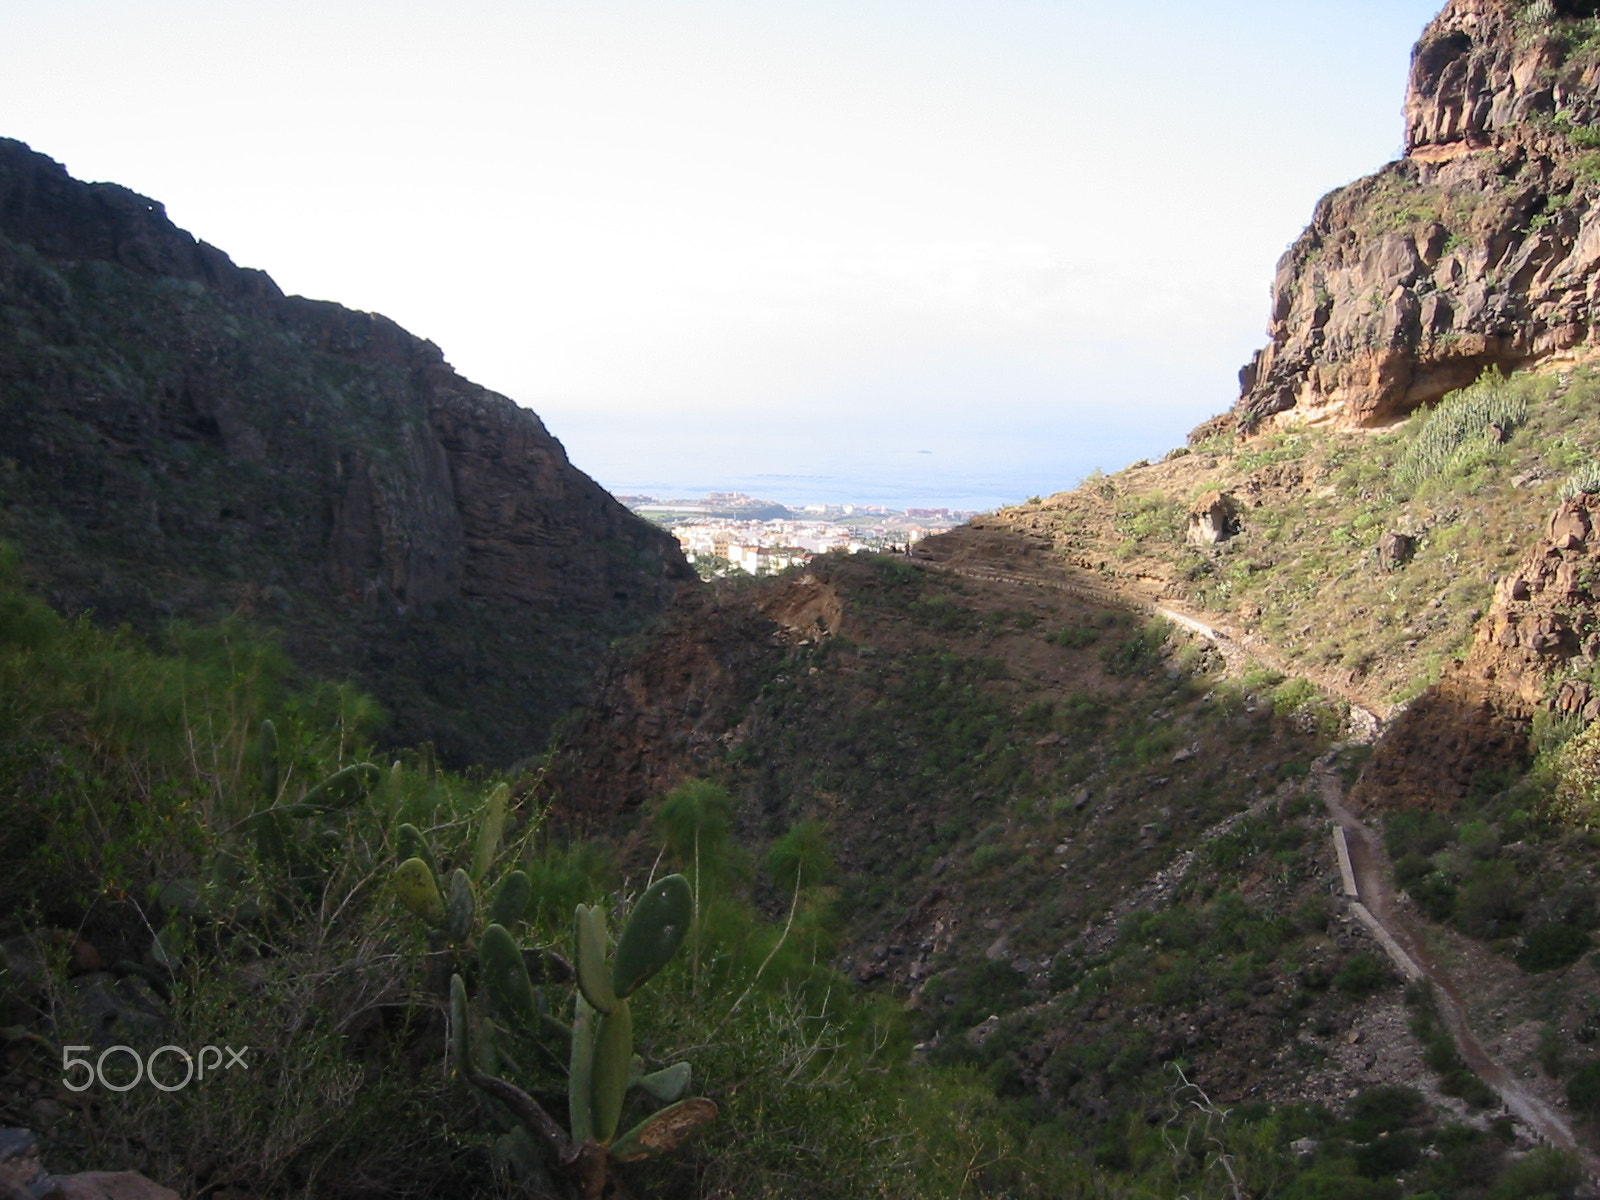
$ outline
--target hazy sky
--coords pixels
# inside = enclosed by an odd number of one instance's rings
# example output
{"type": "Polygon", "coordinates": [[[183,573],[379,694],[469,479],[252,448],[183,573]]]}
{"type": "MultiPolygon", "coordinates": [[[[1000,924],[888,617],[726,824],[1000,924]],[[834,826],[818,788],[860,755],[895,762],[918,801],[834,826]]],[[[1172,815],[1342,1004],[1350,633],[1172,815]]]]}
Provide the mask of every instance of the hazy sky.
{"type": "Polygon", "coordinates": [[[1236,371],[1262,341],[1272,268],[1321,195],[1398,155],[1408,52],[1437,0],[1098,0],[800,0],[244,2],[0,0],[0,134],[23,139],[82,178],[115,180],[164,202],[173,220],[296,292],[384,313],[438,344],[462,373],[537,410],[577,463],[609,487],[684,494],[723,485],[787,500],[854,498],[981,507],[1070,486],[1091,469],[1159,454],[1236,397],[1236,371]]]}

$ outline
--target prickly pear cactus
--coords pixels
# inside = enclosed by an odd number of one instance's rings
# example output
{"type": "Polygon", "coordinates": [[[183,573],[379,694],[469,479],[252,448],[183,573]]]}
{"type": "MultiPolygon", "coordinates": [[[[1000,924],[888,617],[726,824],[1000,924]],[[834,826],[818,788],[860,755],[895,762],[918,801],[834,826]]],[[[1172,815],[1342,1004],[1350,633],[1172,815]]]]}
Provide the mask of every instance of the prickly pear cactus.
{"type": "Polygon", "coordinates": [[[625,999],[656,974],[679,949],[688,931],[693,916],[693,895],[687,880],[682,875],[673,875],[658,881],[636,902],[617,948],[615,966],[612,973],[612,988],[617,997],[625,999]]]}
{"type": "Polygon", "coordinates": [[[433,928],[444,928],[447,917],[445,906],[433,871],[421,857],[412,857],[403,862],[397,869],[394,878],[394,885],[403,905],[415,915],[423,919],[433,928]]]}
{"type": "MultiPolygon", "coordinates": [[[[567,1177],[583,1196],[600,1196],[609,1164],[634,1161],[671,1150],[717,1114],[716,1104],[705,1098],[683,1099],[691,1080],[688,1064],[677,1064],[645,1075],[633,1049],[633,1012],[630,1000],[680,949],[692,917],[692,894],[683,876],[673,876],[656,883],[636,902],[619,940],[614,961],[609,960],[605,913],[599,907],[579,906],[575,912],[576,976],[573,1023],[568,1029],[546,1011],[543,990],[534,986],[524,955],[507,926],[491,921],[477,943],[480,975],[488,1004],[505,1035],[507,1050],[559,1040],[566,1049],[568,1127],[564,1130],[530,1094],[494,1074],[486,1067],[495,1050],[487,1035],[495,1023],[485,1020],[474,1034],[465,985],[459,974],[451,980],[450,1056],[452,1064],[467,1082],[493,1103],[493,1111],[513,1113],[527,1135],[543,1140],[567,1177]],[[627,1094],[635,1087],[662,1107],[619,1136],[627,1094]]],[[[523,887],[507,878],[496,895],[495,906],[526,907],[526,899],[506,898],[523,887]]]]}
{"type": "MultiPolygon", "coordinates": [[[[395,844],[400,864],[394,875],[394,886],[404,906],[455,945],[468,946],[480,923],[479,886],[501,851],[507,814],[509,787],[503,783],[493,789],[484,803],[483,822],[475,839],[471,871],[459,867],[445,876],[425,836],[413,823],[401,823],[395,830],[395,844]]],[[[494,887],[486,922],[514,929],[524,920],[532,892],[531,882],[524,871],[512,869],[494,887]]],[[[396,763],[391,773],[389,804],[393,808],[398,805],[400,764],[396,763]]],[[[369,780],[375,784],[382,775],[360,775],[361,787],[369,780]]]]}
{"type": "Polygon", "coordinates": [[[528,875],[520,869],[512,869],[502,880],[490,905],[489,921],[512,930],[524,922],[532,893],[531,881],[528,875]]]}

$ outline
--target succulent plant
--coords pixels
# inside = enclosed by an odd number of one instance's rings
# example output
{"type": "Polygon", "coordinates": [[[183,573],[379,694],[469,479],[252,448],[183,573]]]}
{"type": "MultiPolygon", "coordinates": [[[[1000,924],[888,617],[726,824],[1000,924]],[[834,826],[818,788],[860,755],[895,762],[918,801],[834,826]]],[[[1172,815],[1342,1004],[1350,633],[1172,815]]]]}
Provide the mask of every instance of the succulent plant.
{"type": "MultiPolygon", "coordinates": [[[[439,940],[460,947],[469,946],[480,923],[480,889],[483,877],[501,853],[510,788],[500,783],[485,799],[483,820],[476,837],[471,871],[458,867],[445,876],[423,833],[414,824],[402,823],[396,829],[395,844],[399,861],[392,880],[403,907],[424,921],[439,940]]],[[[523,870],[510,869],[493,889],[485,922],[513,929],[523,924],[532,894],[531,882],[523,870]]]]}
{"type": "MultiPolygon", "coordinates": [[[[449,1047],[452,1065],[478,1092],[515,1118],[526,1135],[546,1144],[561,1172],[586,1200],[601,1196],[610,1164],[637,1160],[670,1150],[718,1113],[713,1101],[703,1098],[682,1099],[690,1084],[690,1067],[682,1063],[645,1075],[633,1050],[633,1016],[629,1001],[680,949],[692,918],[692,893],[683,875],[658,880],[635,904],[610,962],[607,958],[606,919],[600,907],[578,906],[575,917],[577,991],[570,1030],[545,1010],[543,992],[534,986],[522,951],[505,925],[491,922],[478,941],[480,975],[490,1008],[515,1047],[562,1041],[567,1044],[568,1128],[563,1128],[535,1098],[489,1069],[496,1054],[488,1021],[473,1035],[465,982],[459,974],[451,979],[449,1047]],[[618,1136],[626,1094],[635,1087],[664,1106],[618,1136]]],[[[516,1144],[507,1142],[507,1156],[517,1161],[516,1144]]]]}
{"type": "Polygon", "coordinates": [[[314,879],[322,873],[316,866],[317,855],[329,848],[316,846],[316,837],[303,838],[292,821],[346,809],[370,796],[383,780],[383,771],[371,763],[356,763],[345,767],[308,789],[295,803],[283,803],[286,780],[280,766],[278,735],[271,719],[262,721],[255,748],[261,788],[257,807],[244,822],[260,860],[274,865],[292,878],[314,879]]]}

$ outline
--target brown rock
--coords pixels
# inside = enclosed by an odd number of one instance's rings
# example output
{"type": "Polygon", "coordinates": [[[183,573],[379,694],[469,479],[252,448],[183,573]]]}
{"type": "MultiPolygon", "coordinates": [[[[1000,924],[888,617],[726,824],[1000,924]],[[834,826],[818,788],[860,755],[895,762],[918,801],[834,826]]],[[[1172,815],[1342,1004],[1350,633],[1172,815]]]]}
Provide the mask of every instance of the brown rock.
{"type": "Polygon", "coordinates": [[[71,948],[72,969],[74,973],[88,973],[103,970],[102,956],[94,945],[80,938],[74,938],[71,948]]]}
{"type": "Polygon", "coordinates": [[[69,1176],[56,1176],[57,1191],[52,1194],[52,1200],[181,1200],[179,1194],[155,1183],[135,1172],[88,1172],[69,1176]]]}
{"type": "Polygon", "coordinates": [[[1201,497],[1188,514],[1186,536],[1189,543],[1197,545],[1209,545],[1221,542],[1237,533],[1237,506],[1230,495],[1212,490],[1201,497]]]}
{"type": "Polygon", "coordinates": [[[1573,550],[1583,548],[1591,529],[1587,508],[1580,502],[1575,500],[1566,502],[1552,514],[1549,525],[1549,540],[1552,547],[1558,550],[1573,550]]]}
{"type": "Polygon", "coordinates": [[[1588,299],[1600,277],[1600,208],[1578,165],[1585,150],[1549,124],[1549,114],[1558,110],[1575,126],[1600,125],[1600,92],[1592,66],[1574,54],[1554,24],[1526,19],[1515,0],[1451,0],[1424,32],[1415,49],[1405,105],[1406,157],[1322,199],[1307,228],[1278,264],[1267,345],[1241,373],[1241,396],[1233,415],[1244,432],[1275,418],[1360,428],[1387,425],[1497,366],[1511,371],[1582,347],[1591,341],[1588,299]]]}
{"type": "Polygon", "coordinates": [[[40,1162],[37,1140],[30,1130],[17,1128],[0,1129],[0,1197],[4,1200],[36,1200],[50,1192],[53,1183],[40,1162]]]}
{"type": "Polygon", "coordinates": [[[1584,495],[1562,503],[1548,521],[1547,534],[1497,586],[1491,609],[1479,626],[1466,660],[1413,702],[1382,734],[1355,790],[1356,799],[1368,803],[1449,807],[1464,796],[1476,773],[1520,765],[1528,755],[1527,732],[1533,711],[1546,705],[1561,713],[1591,720],[1600,715],[1600,698],[1586,681],[1562,678],[1551,696],[1551,683],[1587,645],[1577,631],[1595,626],[1597,602],[1580,582],[1600,572],[1600,548],[1588,538],[1600,509],[1600,497],[1584,495]]]}
{"type": "Polygon", "coordinates": [[[1396,570],[1408,563],[1415,553],[1416,541],[1414,537],[1396,532],[1386,532],[1379,540],[1377,548],[1377,556],[1380,567],[1388,571],[1396,570]]]}

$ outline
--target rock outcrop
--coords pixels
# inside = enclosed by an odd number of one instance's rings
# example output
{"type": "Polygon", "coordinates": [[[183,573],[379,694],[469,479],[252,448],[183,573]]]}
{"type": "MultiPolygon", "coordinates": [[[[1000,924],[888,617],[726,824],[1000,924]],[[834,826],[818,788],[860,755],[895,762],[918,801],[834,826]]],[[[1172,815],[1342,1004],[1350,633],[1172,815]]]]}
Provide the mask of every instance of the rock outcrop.
{"type": "Polygon", "coordinates": [[[151,629],[174,617],[205,619],[238,612],[280,629],[294,659],[316,674],[356,677],[390,710],[396,740],[433,740],[448,760],[506,762],[539,749],[554,719],[580,696],[608,641],[652,618],[693,575],[670,536],[631,514],[574,466],[534,413],[455,374],[436,347],[381,316],[282,294],[271,280],[173,226],[159,204],[112,184],[85,184],[19,142],[0,139],[0,538],[13,541],[56,605],[151,629]]]}
{"type": "Polygon", "coordinates": [[[1467,658],[1402,711],[1378,743],[1357,790],[1357,798],[1386,805],[1411,804],[1448,808],[1463,796],[1478,775],[1516,768],[1526,761],[1528,723],[1539,708],[1589,721],[1600,715],[1600,533],[1600,496],[1581,495],[1562,502],[1550,517],[1544,538],[1498,583],[1490,610],[1478,627],[1467,658]]]}
{"type": "MultiPolygon", "coordinates": [[[[1471,381],[1489,366],[1510,370],[1593,353],[1600,278],[1600,24],[1593,4],[1475,0],[1451,0],[1423,34],[1414,51],[1405,108],[1406,157],[1322,199],[1309,226],[1281,259],[1275,281],[1268,344],[1241,373],[1242,395],[1230,417],[1245,432],[1282,422],[1327,423],[1342,427],[1381,427],[1471,381]]],[[[1218,429],[1210,422],[1195,433],[1202,438],[1218,429]]]]}

